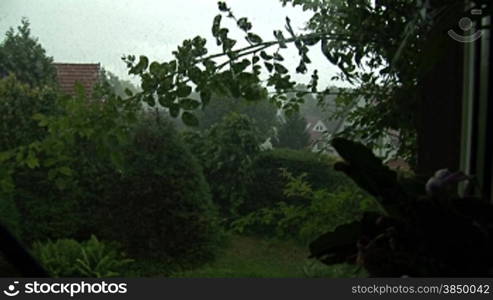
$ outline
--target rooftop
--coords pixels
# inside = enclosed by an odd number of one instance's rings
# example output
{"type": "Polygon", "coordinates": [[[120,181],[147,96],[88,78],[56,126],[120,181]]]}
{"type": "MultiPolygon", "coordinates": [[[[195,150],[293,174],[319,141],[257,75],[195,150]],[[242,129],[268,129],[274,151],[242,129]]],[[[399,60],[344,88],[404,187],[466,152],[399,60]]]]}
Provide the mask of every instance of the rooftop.
{"type": "Polygon", "coordinates": [[[61,91],[66,94],[71,95],[75,95],[76,91],[76,84],[79,83],[83,86],[86,91],[91,91],[99,80],[100,64],[68,63],[54,63],[57,73],[57,80],[61,91]]]}

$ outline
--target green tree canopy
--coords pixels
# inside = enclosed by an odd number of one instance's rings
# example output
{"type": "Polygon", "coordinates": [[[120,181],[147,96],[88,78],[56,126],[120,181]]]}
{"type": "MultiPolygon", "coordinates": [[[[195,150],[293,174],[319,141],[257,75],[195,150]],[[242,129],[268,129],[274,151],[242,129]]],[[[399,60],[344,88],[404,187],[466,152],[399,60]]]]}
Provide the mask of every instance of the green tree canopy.
{"type": "Polygon", "coordinates": [[[292,149],[299,150],[306,148],[310,143],[310,136],[307,130],[307,123],[305,118],[299,113],[294,113],[287,116],[286,121],[282,123],[282,124],[278,130],[276,138],[274,138],[272,143],[274,147],[279,148],[288,148],[292,149]]]}
{"type": "Polygon", "coordinates": [[[51,115],[55,114],[57,110],[56,105],[57,94],[53,88],[45,87],[34,89],[21,82],[15,77],[11,75],[0,79],[0,152],[12,149],[23,145],[27,145],[37,140],[42,139],[46,132],[45,128],[38,126],[38,122],[32,118],[36,114],[42,114],[51,115]]]}
{"type": "Polygon", "coordinates": [[[38,41],[38,39],[31,36],[30,24],[27,19],[22,19],[21,25],[17,27],[17,32],[11,27],[7,32],[5,38],[0,44],[0,78],[13,73],[20,81],[33,86],[41,86],[55,83],[56,73],[52,58],[46,55],[46,51],[38,41]]]}
{"type": "MultiPolygon", "coordinates": [[[[129,73],[139,75],[143,81],[143,99],[153,104],[156,93],[164,106],[172,109],[178,117],[180,108],[187,110],[188,101],[181,101],[194,90],[200,94],[203,105],[208,104],[214,91],[229,92],[236,97],[254,98],[261,91],[260,82],[268,88],[270,99],[284,110],[297,110],[306,93],[296,93],[296,86],[299,82],[293,80],[290,68],[284,61],[283,50],[293,45],[298,51],[300,60],[295,73],[306,74],[310,63],[310,51],[315,48],[319,49],[331,63],[338,67],[340,71],[332,80],[352,84],[350,89],[319,86],[319,73],[315,69],[306,83],[309,92],[323,99],[328,95],[336,94],[341,113],[348,116],[349,126],[344,134],[364,141],[370,146],[393,131],[399,131],[399,155],[412,158],[416,149],[417,124],[419,111],[417,107],[424,76],[436,63],[436,52],[440,56],[443,38],[435,39],[431,27],[448,28],[458,20],[446,16],[452,10],[468,15],[461,5],[451,5],[464,2],[459,0],[447,1],[387,0],[376,1],[364,0],[346,1],[280,0],[284,4],[302,8],[313,13],[306,26],[301,30],[294,30],[288,17],[283,30],[274,30],[274,38],[261,37],[254,32],[252,24],[247,17],[240,17],[224,2],[218,2],[219,13],[213,20],[211,30],[216,43],[223,50],[219,53],[209,54],[205,39],[199,36],[186,40],[173,52],[174,58],[166,62],[150,62],[146,56],[124,58],[129,68],[129,73]],[[230,35],[233,28],[224,27],[223,18],[229,18],[237,24],[237,30],[243,33],[248,45],[241,44],[230,35]],[[287,93],[295,93],[296,97],[288,99],[287,93]]],[[[479,1],[481,5],[489,5],[484,1],[479,1]]]]}
{"type": "Polygon", "coordinates": [[[124,80],[119,78],[118,76],[111,72],[102,68],[100,76],[109,86],[116,95],[123,98],[127,98],[129,94],[136,94],[139,90],[133,83],[128,80],[124,80]]]}
{"type": "Polygon", "coordinates": [[[276,106],[269,102],[268,99],[260,99],[256,101],[248,101],[228,96],[215,96],[207,106],[201,111],[197,113],[199,120],[199,127],[202,129],[207,129],[216,124],[222,121],[224,117],[233,112],[246,115],[254,122],[258,129],[262,139],[264,139],[271,135],[277,121],[277,110],[276,106]]]}
{"type": "Polygon", "coordinates": [[[237,209],[247,200],[247,185],[253,181],[251,166],[255,158],[260,152],[260,143],[258,130],[250,118],[244,115],[233,112],[224,116],[220,122],[212,126],[210,129],[199,132],[189,132],[184,134],[186,141],[192,152],[201,162],[207,179],[211,187],[214,202],[220,206],[223,214],[226,216],[233,216],[237,213],[237,209]]]}

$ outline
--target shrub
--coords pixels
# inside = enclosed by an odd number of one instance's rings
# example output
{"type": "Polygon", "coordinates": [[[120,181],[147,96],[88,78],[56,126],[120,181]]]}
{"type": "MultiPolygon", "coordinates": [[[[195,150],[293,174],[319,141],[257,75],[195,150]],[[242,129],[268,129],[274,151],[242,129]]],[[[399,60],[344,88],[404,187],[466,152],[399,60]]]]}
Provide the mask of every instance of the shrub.
{"type": "Polygon", "coordinates": [[[22,240],[26,243],[30,243],[37,240],[57,239],[67,237],[73,237],[79,229],[83,221],[79,216],[79,205],[69,192],[65,194],[56,187],[54,183],[45,178],[46,172],[38,170],[32,170],[16,174],[16,192],[15,197],[18,209],[21,216],[22,240]]]}
{"type": "Polygon", "coordinates": [[[358,189],[353,189],[346,186],[333,192],[324,189],[314,190],[306,180],[306,173],[294,178],[288,171],[282,174],[288,181],[284,192],[287,198],[294,197],[300,197],[307,200],[305,204],[288,204],[282,201],[277,203],[273,206],[260,209],[236,220],[232,224],[233,230],[240,233],[252,233],[272,236],[283,239],[295,239],[306,245],[322,233],[333,230],[339,226],[359,219],[365,211],[378,209],[373,199],[358,189]]]}
{"type": "Polygon", "coordinates": [[[15,234],[23,233],[22,239],[27,242],[42,238],[57,238],[69,235],[73,233],[75,219],[71,217],[71,212],[76,211],[72,200],[62,196],[56,188],[54,182],[49,180],[47,168],[34,170],[32,168],[39,166],[38,161],[33,153],[37,148],[39,142],[49,134],[46,129],[39,126],[33,117],[38,114],[43,114],[48,116],[58,115],[61,111],[57,105],[58,96],[52,87],[32,87],[19,81],[14,75],[0,79],[0,198],[0,215],[9,215],[3,219],[15,234]],[[18,161],[13,164],[9,161],[12,157],[18,161]],[[19,217],[17,221],[13,221],[17,216],[19,217]],[[17,154],[11,154],[16,150],[17,154]]]}
{"type": "Polygon", "coordinates": [[[295,113],[291,115],[286,115],[285,119],[287,119],[282,123],[281,123],[276,136],[273,140],[273,146],[277,148],[284,148],[295,149],[299,150],[307,148],[310,144],[310,135],[307,130],[307,122],[304,116],[299,113],[295,113]]]}
{"type": "MultiPolygon", "coordinates": [[[[111,94],[105,95],[105,101],[93,100],[86,97],[82,88],[75,97],[63,97],[55,95],[52,102],[44,103],[44,98],[27,98],[36,102],[40,109],[26,109],[26,116],[16,116],[24,126],[17,126],[19,139],[13,140],[4,132],[0,137],[13,141],[0,155],[0,184],[1,192],[5,194],[6,189],[13,199],[21,217],[20,222],[23,233],[22,240],[27,243],[51,239],[70,238],[87,239],[97,226],[94,220],[94,210],[100,203],[104,184],[115,185],[116,175],[122,162],[120,145],[126,144],[129,126],[133,123],[140,106],[136,101],[122,99],[111,94]],[[29,135],[32,131],[40,134],[29,135]],[[3,167],[9,171],[3,173],[3,167]]],[[[9,92],[17,97],[35,95],[40,88],[32,89],[20,85],[9,92]]],[[[7,108],[13,105],[0,105],[0,109],[7,108]]]]}
{"type": "Polygon", "coordinates": [[[18,237],[22,236],[21,235],[21,220],[19,212],[12,197],[8,195],[1,197],[0,195],[0,223],[7,228],[13,234],[18,237]]]}
{"type": "Polygon", "coordinates": [[[208,185],[204,178],[199,164],[185,147],[171,123],[165,120],[160,121],[145,119],[131,129],[130,142],[123,150],[123,170],[115,175],[117,179],[109,178],[111,184],[102,183],[106,188],[101,196],[102,200],[99,209],[98,224],[102,234],[109,239],[119,241],[134,256],[165,259],[167,258],[194,257],[200,260],[210,258],[220,238],[220,229],[217,223],[216,208],[212,203],[208,185]]]}
{"type": "Polygon", "coordinates": [[[221,122],[211,127],[211,129],[202,134],[194,133],[186,135],[186,140],[190,148],[202,163],[207,180],[211,188],[214,202],[220,206],[223,216],[229,217],[236,215],[239,207],[247,200],[248,196],[247,185],[252,182],[252,171],[251,166],[253,161],[260,151],[259,147],[260,143],[258,132],[254,123],[249,117],[235,113],[231,113],[223,118],[221,122]]]}
{"type": "Polygon", "coordinates": [[[273,206],[282,201],[291,204],[306,204],[306,198],[295,196],[288,198],[284,195],[283,190],[288,182],[287,178],[282,176],[281,170],[285,169],[296,176],[306,173],[306,179],[314,189],[325,189],[330,192],[336,191],[339,187],[346,186],[355,186],[342,174],[332,169],[331,158],[323,154],[319,154],[308,151],[304,151],[284,149],[276,149],[262,152],[255,160],[252,167],[253,177],[252,183],[248,185],[249,197],[249,201],[245,203],[241,210],[243,215],[259,209],[273,206]]]}
{"type": "Polygon", "coordinates": [[[125,254],[118,252],[117,246],[100,241],[93,235],[88,241],[80,243],[72,239],[61,239],[54,241],[48,241],[44,243],[36,242],[33,247],[34,254],[50,274],[55,277],[114,277],[120,275],[119,270],[131,262],[131,259],[125,258],[125,254]]]}

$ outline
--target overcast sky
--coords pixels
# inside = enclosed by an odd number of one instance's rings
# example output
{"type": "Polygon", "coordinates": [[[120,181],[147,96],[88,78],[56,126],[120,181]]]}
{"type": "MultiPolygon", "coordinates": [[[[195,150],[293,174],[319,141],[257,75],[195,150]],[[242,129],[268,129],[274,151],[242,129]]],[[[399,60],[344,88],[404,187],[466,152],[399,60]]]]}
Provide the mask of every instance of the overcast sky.
{"type": "MultiPolygon", "coordinates": [[[[0,0],[0,32],[3,36],[8,28],[19,26],[22,17],[27,17],[30,22],[33,35],[37,37],[47,52],[57,62],[92,63],[100,63],[107,69],[124,79],[128,78],[125,64],[120,60],[123,54],[146,55],[152,60],[169,60],[173,58],[171,53],[185,39],[200,35],[206,38],[211,49],[216,45],[211,33],[211,27],[214,16],[219,13],[216,0],[0,0]]],[[[253,24],[253,31],[268,39],[273,38],[272,30],[284,28],[285,17],[289,16],[295,28],[301,29],[310,15],[299,8],[283,7],[278,0],[228,0],[227,2],[237,17],[248,17],[253,24]]],[[[324,58],[318,47],[312,49],[310,57],[321,75],[321,83],[329,84],[329,78],[333,76],[337,70],[324,58]]],[[[294,48],[284,55],[289,65],[295,67],[297,63],[297,53],[294,48]]],[[[303,82],[308,82],[311,77],[307,75],[294,77],[303,82]]],[[[237,38],[243,38],[240,32],[235,30],[237,38]]],[[[232,30],[237,28],[228,26],[232,30]]]]}

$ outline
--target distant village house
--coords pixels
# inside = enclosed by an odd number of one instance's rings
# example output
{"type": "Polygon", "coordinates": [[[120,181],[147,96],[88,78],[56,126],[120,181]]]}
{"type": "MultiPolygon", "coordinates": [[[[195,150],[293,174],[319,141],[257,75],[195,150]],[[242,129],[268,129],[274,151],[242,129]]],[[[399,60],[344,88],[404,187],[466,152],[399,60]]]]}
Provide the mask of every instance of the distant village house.
{"type": "Polygon", "coordinates": [[[68,95],[74,96],[77,91],[77,84],[81,84],[84,88],[87,93],[91,93],[96,85],[100,79],[100,64],[71,63],[54,63],[53,65],[55,66],[57,75],[57,81],[61,92],[68,95]]]}

